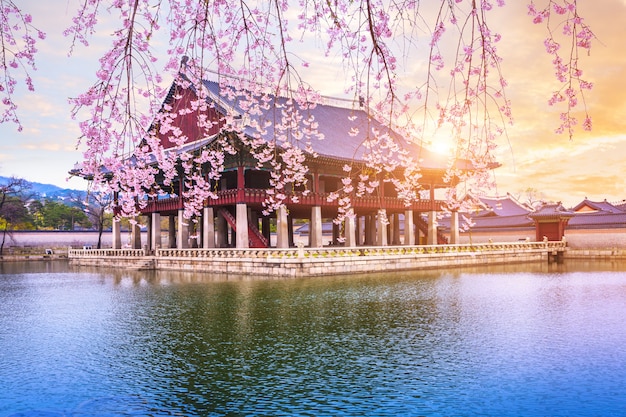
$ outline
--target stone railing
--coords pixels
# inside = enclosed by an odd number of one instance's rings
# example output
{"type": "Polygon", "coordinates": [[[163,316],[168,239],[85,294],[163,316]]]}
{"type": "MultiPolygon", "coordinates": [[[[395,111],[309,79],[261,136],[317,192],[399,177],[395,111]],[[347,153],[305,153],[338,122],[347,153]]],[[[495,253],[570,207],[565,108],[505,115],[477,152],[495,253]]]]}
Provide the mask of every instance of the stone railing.
{"type": "MultiPolygon", "coordinates": [[[[224,248],[188,248],[184,249],[172,248],[163,248],[155,250],[155,256],[163,258],[176,258],[199,259],[207,258],[216,259],[304,259],[352,257],[403,256],[467,253],[495,252],[548,251],[564,251],[567,243],[559,241],[551,241],[549,242],[506,242],[475,244],[440,245],[398,246],[378,246],[356,247],[352,248],[342,247],[307,248],[303,247],[282,249],[274,248],[254,248],[246,249],[224,248]]],[[[70,249],[68,254],[69,258],[92,257],[142,257],[147,255],[143,249],[70,249]]]]}
{"type": "Polygon", "coordinates": [[[142,257],[146,256],[145,250],[141,249],[68,249],[68,258],[91,258],[114,257],[142,257]]]}

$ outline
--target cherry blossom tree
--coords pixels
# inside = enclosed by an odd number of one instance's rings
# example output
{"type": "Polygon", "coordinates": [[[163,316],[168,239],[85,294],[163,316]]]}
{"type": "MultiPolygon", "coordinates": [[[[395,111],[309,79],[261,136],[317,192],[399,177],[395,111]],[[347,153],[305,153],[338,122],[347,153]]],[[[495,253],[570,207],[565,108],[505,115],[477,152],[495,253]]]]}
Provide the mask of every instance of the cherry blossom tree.
{"type": "MultiPolygon", "coordinates": [[[[268,124],[256,123],[253,137],[243,134],[242,125],[229,113],[220,124],[222,130],[235,134],[260,163],[274,167],[266,208],[269,212],[284,204],[286,188],[306,183],[305,156],[314,156],[310,144],[323,138],[317,131],[317,120],[306,119],[306,108],[318,104],[321,94],[306,82],[306,72],[320,63],[300,51],[318,48],[320,58],[340,57],[347,80],[345,94],[363,104],[372,117],[417,143],[427,143],[438,133],[454,139],[455,147],[450,156],[448,178],[462,180],[474,187],[489,187],[495,148],[514,119],[498,47],[502,34],[492,31],[489,20],[495,9],[506,6],[504,0],[443,0],[432,2],[416,0],[200,0],[84,0],[65,34],[73,40],[71,53],[88,44],[103,14],[111,15],[120,21],[109,50],[101,58],[94,84],[72,101],[82,134],[78,144],[85,149],[82,174],[120,194],[121,214],[135,216],[138,202],[167,190],[155,188],[155,174],[162,173],[166,185],[177,177],[176,167],[182,165],[185,171],[185,217],[194,217],[205,199],[214,197],[210,182],[218,178],[226,154],[239,151],[223,138],[220,147],[175,155],[164,151],[153,128],[180,146],[190,141],[176,126],[176,118],[190,111],[208,111],[207,92],[200,81],[212,76],[254,116],[266,108],[271,97],[284,96],[290,99],[272,123],[273,138],[267,139],[268,124]],[[183,88],[194,88],[198,98],[188,108],[160,112],[172,78],[183,88]],[[422,78],[407,81],[403,77],[417,61],[424,69],[422,78]],[[471,160],[474,170],[456,170],[455,160],[471,160]],[[157,52],[162,39],[169,42],[165,52],[157,52]],[[208,176],[200,168],[209,165],[208,176]]],[[[591,121],[584,104],[584,93],[592,87],[579,66],[579,54],[589,52],[595,35],[579,14],[576,0],[528,1],[528,16],[546,32],[545,45],[556,74],[554,95],[545,99],[562,110],[556,131],[573,136],[577,124],[576,111],[583,107],[582,129],[591,129],[591,121]]],[[[351,197],[377,192],[382,182],[392,182],[406,202],[419,198],[419,156],[411,155],[385,131],[370,131],[365,144],[367,169],[359,171],[347,164],[343,188],[333,195],[341,205],[339,219],[352,214],[351,197]]],[[[18,110],[12,96],[20,77],[32,89],[29,72],[35,69],[36,41],[46,36],[35,28],[32,18],[10,0],[0,0],[2,49],[0,93],[3,107],[0,121],[19,123],[18,110]]],[[[214,126],[210,120],[199,120],[199,128],[209,132],[214,126]]],[[[450,192],[450,209],[458,209],[454,192],[450,192]]]]}

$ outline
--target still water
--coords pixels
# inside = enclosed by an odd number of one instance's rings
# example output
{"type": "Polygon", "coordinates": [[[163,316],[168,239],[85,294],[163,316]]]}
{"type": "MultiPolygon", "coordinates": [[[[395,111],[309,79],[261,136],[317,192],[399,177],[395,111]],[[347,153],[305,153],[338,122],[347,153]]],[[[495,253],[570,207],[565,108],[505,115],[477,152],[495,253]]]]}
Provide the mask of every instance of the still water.
{"type": "Polygon", "coordinates": [[[131,272],[72,268],[61,262],[0,265],[0,416],[262,416],[475,416],[626,416],[626,272],[617,264],[530,265],[498,268],[280,280],[258,280],[169,272],[131,272]]]}

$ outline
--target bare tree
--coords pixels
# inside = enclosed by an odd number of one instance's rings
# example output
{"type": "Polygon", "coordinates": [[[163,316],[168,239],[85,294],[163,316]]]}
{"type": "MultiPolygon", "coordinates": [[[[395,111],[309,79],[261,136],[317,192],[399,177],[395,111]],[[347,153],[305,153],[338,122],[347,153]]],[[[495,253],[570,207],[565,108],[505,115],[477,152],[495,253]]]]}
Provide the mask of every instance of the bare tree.
{"type": "Polygon", "coordinates": [[[16,220],[24,218],[26,213],[25,202],[27,198],[26,191],[30,189],[30,184],[25,180],[20,178],[12,177],[0,185],[0,221],[2,237],[0,244],[0,256],[2,256],[7,237],[10,237],[10,233],[12,229],[12,225],[16,220]]]}

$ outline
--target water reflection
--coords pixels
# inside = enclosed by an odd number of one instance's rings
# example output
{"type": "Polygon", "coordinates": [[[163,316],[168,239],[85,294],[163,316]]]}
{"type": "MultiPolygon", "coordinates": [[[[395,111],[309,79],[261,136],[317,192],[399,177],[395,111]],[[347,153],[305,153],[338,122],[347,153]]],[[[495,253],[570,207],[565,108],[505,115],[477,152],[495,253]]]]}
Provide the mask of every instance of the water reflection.
{"type": "Polygon", "coordinates": [[[623,415],[626,410],[626,355],[623,351],[626,333],[621,322],[626,309],[626,274],[605,264],[567,262],[563,264],[503,265],[498,267],[302,279],[255,280],[247,278],[183,272],[145,272],[62,267],[58,263],[53,271],[32,264],[2,269],[0,277],[0,326],[1,372],[0,415],[41,415],[42,410],[57,415],[551,415],[623,415]]]}

